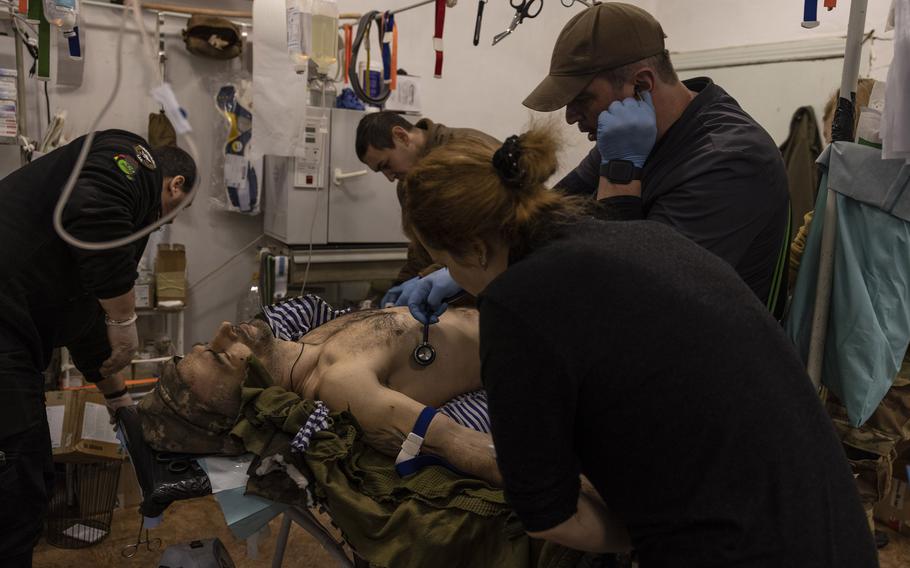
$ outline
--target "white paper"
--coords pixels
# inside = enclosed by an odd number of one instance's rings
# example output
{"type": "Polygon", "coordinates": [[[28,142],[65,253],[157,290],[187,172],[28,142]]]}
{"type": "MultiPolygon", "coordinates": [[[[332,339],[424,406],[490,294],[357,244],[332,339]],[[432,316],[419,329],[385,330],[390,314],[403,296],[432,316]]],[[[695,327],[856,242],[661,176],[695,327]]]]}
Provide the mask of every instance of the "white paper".
{"type": "Polygon", "coordinates": [[[422,105],[420,95],[420,78],[416,76],[407,76],[399,75],[397,89],[391,93],[390,97],[387,99],[385,109],[418,114],[421,112],[422,105]]]}
{"type": "Polygon", "coordinates": [[[98,541],[106,535],[107,531],[77,523],[62,532],[63,534],[70,537],[87,542],[93,543],[98,541]]]}
{"type": "Polygon", "coordinates": [[[206,472],[210,481],[213,494],[228,490],[246,486],[248,479],[247,471],[253,459],[253,454],[245,454],[235,457],[207,457],[197,460],[206,472]]]}
{"type": "Polygon", "coordinates": [[[235,154],[225,154],[224,163],[224,176],[225,184],[230,187],[238,187],[245,181],[246,177],[247,161],[243,156],[235,154]]]}
{"type": "Polygon", "coordinates": [[[58,405],[56,406],[47,406],[46,411],[52,445],[53,450],[61,446],[63,429],[63,425],[65,406],[63,405],[58,405]]]}
{"type": "Polygon", "coordinates": [[[116,434],[110,421],[110,416],[105,405],[90,402],[86,402],[84,411],[82,429],[82,439],[88,439],[103,442],[107,442],[115,444],[119,444],[116,434]]]}

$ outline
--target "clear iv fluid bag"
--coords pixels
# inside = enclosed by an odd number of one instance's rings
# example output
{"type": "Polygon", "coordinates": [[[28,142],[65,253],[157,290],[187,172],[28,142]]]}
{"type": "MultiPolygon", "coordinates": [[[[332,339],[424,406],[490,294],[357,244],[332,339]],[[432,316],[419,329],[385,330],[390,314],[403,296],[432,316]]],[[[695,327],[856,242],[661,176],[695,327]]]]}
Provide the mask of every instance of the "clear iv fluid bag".
{"type": "MultiPolygon", "coordinates": [[[[337,63],[338,51],[338,21],[337,6],[334,15],[320,14],[314,14],[312,20],[313,51],[311,56],[321,72],[326,73],[329,66],[337,63]]],[[[330,4],[335,8],[335,2],[321,2],[325,4],[330,4]]]]}
{"type": "Polygon", "coordinates": [[[72,30],[76,24],[78,10],[76,0],[43,0],[43,6],[46,20],[51,24],[60,28],[65,31],[72,30]]]}
{"type": "Polygon", "coordinates": [[[69,54],[71,58],[78,59],[82,57],[77,23],[79,9],[77,0],[43,0],[44,15],[49,24],[56,26],[61,30],[68,43],[69,54]]]}
{"type": "Polygon", "coordinates": [[[297,72],[305,72],[309,58],[317,65],[321,73],[326,73],[329,66],[337,62],[338,44],[338,9],[335,0],[286,0],[287,18],[287,40],[289,56],[297,72]]]}

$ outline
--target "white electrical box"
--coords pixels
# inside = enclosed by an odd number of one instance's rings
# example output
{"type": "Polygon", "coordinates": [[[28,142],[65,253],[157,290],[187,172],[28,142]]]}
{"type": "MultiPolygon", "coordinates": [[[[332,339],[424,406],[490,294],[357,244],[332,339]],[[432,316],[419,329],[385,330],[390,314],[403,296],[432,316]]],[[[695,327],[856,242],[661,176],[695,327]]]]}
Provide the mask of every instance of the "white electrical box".
{"type": "Polygon", "coordinates": [[[290,246],[331,245],[356,247],[382,244],[402,246],[408,241],[401,228],[401,212],[396,193],[396,184],[387,180],[383,174],[373,172],[357,158],[355,147],[356,128],[364,112],[351,110],[310,107],[307,111],[305,138],[306,144],[302,155],[297,157],[266,156],[264,161],[263,192],[264,229],[266,233],[290,246]]]}
{"type": "Polygon", "coordinates": [[[325,187],[325,162],[327,158],[326,141],[328,137],[328,127],[329,119],[327,114],[320,113],[321,117],[307,117],[304,135],[305,145],[303,156],[295,157],[295,169],[294,186],[298,188],[307,188],[312,189],[325,187]]]}

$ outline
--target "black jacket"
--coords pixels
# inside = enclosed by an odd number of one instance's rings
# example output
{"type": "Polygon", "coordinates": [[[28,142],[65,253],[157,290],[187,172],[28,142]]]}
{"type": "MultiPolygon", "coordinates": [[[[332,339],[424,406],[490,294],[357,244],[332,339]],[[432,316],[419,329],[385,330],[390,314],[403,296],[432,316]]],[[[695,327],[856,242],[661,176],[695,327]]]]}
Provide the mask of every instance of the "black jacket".
{"type": "MultiPolygon", "coordinates": [[[[680,117],[656,144],[643,168],[641,199],[619,197],[602,200],[605,218],[620,220],[648,219],[665,223],[727,261],[764,303],[773,292],[786,291],[786,285],[771,291],[776,265],[787,242],[788,201],[787,178],[780,152],[767,132],[748,115],[730,95],[706,77],[683,81],[685,85],[697,94],[680,117]]],[[[596,190],[599,179],[600,154],[595,146],[578,167],[556,185],[570,193],[592,195],[596,190]]]]}
{"type": "MultiPolygon", "coordinates": [[[[15,344],[26,346],[38,371],[46,367],[53,347],[78,343],[79,347],[72,352],[77,366],[89,380],[99,380],[98,366],[110,353],[104,326],[85,327],[99,312],[97,299],[112,298],[131,290],[137,275],[136,269],[148,239],[110,250],[88,251],[71,247],[58,236],[53,227],[53,210],[82,149],[84,137],[80,138],[23,167],[0,181],[0,344],[0,351],[10,351],[15,344]],[[93,351],[90,357],[80,357],[79,351],[93,351]]],[[[148,148],[146,141],[135,134],[118,130],[108,130],[97,133],[73,192],[64,210],[63,225],[69,233],[84,241],[104,241],[129,235],[160,217],[162,182],[161,170],[145,167],[137,157],[137,146],[148,148]]]]}
{"type": "Polygon", "coordinates": [[[660,223],[582,221],[521,259],[496,278],[479,296],[482,379],[488,394],[493,439],[507,498],[528,531],[548,530],[575,513],[579,489],[579,473],[584,473],[628,528],[642,567],[783,567],[856,568],[877,566],[876,553],[847,461],[831,423],[792,346],[783,331],[728,265],[660,223]]]}

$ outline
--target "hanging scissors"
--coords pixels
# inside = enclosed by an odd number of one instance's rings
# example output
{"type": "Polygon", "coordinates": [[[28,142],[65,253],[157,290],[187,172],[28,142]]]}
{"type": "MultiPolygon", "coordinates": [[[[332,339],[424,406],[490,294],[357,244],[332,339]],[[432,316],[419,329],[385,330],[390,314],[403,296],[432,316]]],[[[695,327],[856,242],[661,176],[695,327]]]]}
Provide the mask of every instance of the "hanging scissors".
{"type": "Polygon", "coordinates": [[[579,3],[589,8],[593,5],[586,0],[561,0],[562,5],[565,7],[570,8],[577,3],[579,3]]]}
{"type": "Polygon", "coordinates": [[[146,550],[150,552],[160,549],[163,541],[159,538],[149,539],[148,529],[145,529],[145,539],[142,538],[142,534],[144,526],[144,517],[140,515],[139,533],[138,533],[136,542],[123,547],[120,554],[125,558],[132,558],[136,556],[140,548],[143,544],[146,546],[146,550]]]}
{"type": "Polygon", "coordinates": [[[542,9],[543,4],[543,0],[510,0],[510,4],[516,11],[515,15],[512,20],[509,27],[504,31],[494,36],[492,45],[496,45],[500,41],[509,35],[527,18],[533,19],[539,15],[542,9]]]}

